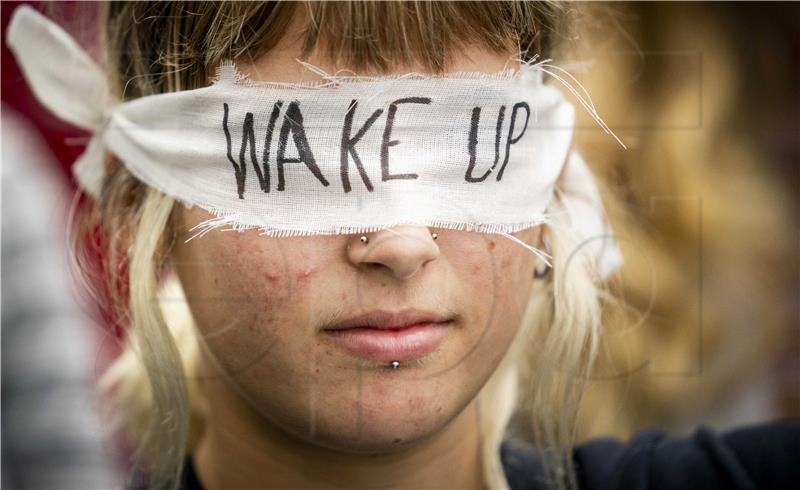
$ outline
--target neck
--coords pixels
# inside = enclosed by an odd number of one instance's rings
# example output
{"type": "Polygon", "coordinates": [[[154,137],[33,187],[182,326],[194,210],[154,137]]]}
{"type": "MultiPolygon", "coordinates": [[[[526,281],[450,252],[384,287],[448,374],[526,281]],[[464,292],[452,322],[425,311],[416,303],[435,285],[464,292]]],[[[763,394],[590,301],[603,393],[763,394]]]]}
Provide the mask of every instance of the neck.
{"type": "Polygon", "coordinates": [[[205,432],[199,443],[194,459],[199,479],[207,490],[219,488],[356,488],[483,488],[480,446],[477,418],[477,400],[473,400],[466,408],[436,434],[412,446],[388,453],[374,454],[347,453],[318,446],[293,436],[261,417],[223,382],[214,381],[203,387],[209,401],[205,432]]]}

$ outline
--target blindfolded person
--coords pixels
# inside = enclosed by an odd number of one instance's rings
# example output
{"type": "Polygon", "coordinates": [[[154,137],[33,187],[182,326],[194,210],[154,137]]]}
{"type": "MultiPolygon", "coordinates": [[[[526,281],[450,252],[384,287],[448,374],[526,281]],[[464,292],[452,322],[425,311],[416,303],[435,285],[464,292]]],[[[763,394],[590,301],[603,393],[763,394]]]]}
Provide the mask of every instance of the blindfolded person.
{"type": "MultiPolygon", "coordinates": [[[[548,3],[187,3],[133,2],[104,6],[106,69],[102,69],[60,28],[29,8],[20,7],[7,36],[35,92],[58,115],[95,133],[75,171],[87,197],[77,213],[76,258],[85,260],[92,233],[102,233],[103,280],[94,286],[125,330],[125,351],[107,373],[104,384],[119,402],[124,423],[140,445],[139,474],[131,486],[202,488],[610,488],[637,488],[647,467],[678,489],[687,481],[704,488],[756,484],[767,477],[748,464],[749,432],[726,438],[701,430],[695,439],[669,443],[650,433],[626,445],[606,441],[572,448],[572,426],[595,351],[600,328],[603,282],[622,262],[590,170],[572,144],[575,108],[545,76],[568,83],[560,69],[548,63],[563,7],[548,3]],[[509,420],[515,412],[529,416],[538,447],[518,446],[505,439],[509,420]],[[657,458],[634,458],[645,447],[657,458]]],[[[773,436],[780,451],[785,428],[761,427],[755,437],[773,436]]],[[[594,107],[576,92],[586,110],[594,107]]]]}

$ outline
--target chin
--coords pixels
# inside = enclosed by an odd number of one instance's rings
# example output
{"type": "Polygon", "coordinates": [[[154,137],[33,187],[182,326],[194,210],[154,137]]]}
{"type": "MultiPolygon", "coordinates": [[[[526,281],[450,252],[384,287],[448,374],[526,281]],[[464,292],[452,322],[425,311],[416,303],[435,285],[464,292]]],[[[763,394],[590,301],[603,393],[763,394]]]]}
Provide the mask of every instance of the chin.
{"type": "Polygon", "coordinates": [[[326,424],[320,427],[313,442],[318,445],[341,452],[358,453],[388,453],[412,446],[425,440],[437,433],[447,424],[448,420],[439,414],[421,414],[413,419],[398,417],[393,419],[389,416],[377,417],[363,417],[361,425],[353,421],[346,424],[337,423],[333,424],[326,424]]]}
{"type": "Polygon", "coordinates": [[[336,451],[354,453],[387,453],[411,446],[423,441],[439,432],[464,408],[452,397],[457,394],[438,391],[432,386],[414,388],[396,385],[389,387],[389,394],[384,391],[385,385],[378,387],[374,385],[370,387],[364,386],[360,397],[354,392],[345,397],[326,397],[327,402],[317,404],[315,426],[308,428],[308,420],[303,421],[304,426],[293,431],[298,437],[310,443],[336,451]]]}

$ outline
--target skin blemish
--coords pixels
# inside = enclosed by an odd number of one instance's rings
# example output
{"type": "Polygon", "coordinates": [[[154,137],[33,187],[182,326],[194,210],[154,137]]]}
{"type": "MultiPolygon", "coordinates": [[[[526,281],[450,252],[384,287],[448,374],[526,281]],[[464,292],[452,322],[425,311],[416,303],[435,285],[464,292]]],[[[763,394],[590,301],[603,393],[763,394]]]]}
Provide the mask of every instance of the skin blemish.
{"type": "Polygon", "coordinates": [[[496,246],[496,245],[495,241],[491,240],[490,240],[488,245],[488,249],[490,250],[494,250],[496,246]]]}
{"type": "Polygon", "coordinates": [[[299,270],[295,273],[296,283],[302,286],[307,283],[320,271],[320,267],[316,266],[309,266],[299,270]]]}
{"type": "Polygon", "coordinates": [[[409,408],[409,409],[414,410],[420,410],[420,411],[424,409],[426,403],[424,399],[418,398],[413,398],[408,400],[409,408]]]}
{"type": "Polygon", "coordinates": [[[275,271],[267,269],[266,271],[265,269],[263,275],[265,279],[267,279],[270,283],[274,283],[280,280],[281,276],[280,274],[275,271]]]}

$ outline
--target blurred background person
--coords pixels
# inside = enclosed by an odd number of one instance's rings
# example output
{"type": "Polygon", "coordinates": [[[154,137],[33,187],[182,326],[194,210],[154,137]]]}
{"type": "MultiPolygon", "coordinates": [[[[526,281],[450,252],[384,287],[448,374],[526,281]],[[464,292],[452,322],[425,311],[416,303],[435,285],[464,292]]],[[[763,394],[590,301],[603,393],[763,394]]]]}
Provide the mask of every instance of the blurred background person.
{"type": "Polygon", "coordinates": [[[66,213],[70,199],[69,191],[37,133],[9,107],[2,105],[2,464],[2,487],[8,489],[81,488],[112,488],[118,486],[113,458],[107,453],[96,405],[94,368],[98,353],[100,335],[76,300],[74,285],[70,278],[66,250],[66,213]]]}
{"type": "MultiPolygon", "coordinates": [[[[103,367],[106,350],[101,349],[101,342],[110,337],[94,323],[78,300],[67,253],[67,218],[74,188],[68,179],[69,166],[82,149],[79,132],[56,119],[33,98],[6,47],[3,35],[2,77],[2,122],[0,176],[2,201],[1,288],[2,293],[0,333],[2,340],[2,489],[107,489],[121,487],[120,469],[113,448],[107,441],[95,387],[98,369],[103,367]]],[[[11,13],[19,2],[2,2],[3,34],[11,13]]]]}

